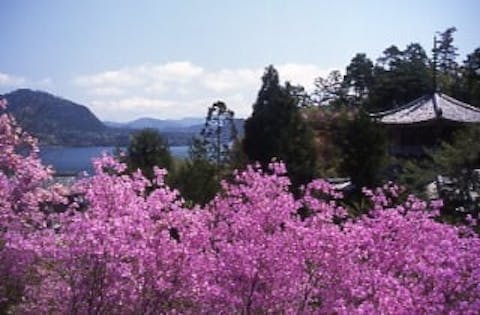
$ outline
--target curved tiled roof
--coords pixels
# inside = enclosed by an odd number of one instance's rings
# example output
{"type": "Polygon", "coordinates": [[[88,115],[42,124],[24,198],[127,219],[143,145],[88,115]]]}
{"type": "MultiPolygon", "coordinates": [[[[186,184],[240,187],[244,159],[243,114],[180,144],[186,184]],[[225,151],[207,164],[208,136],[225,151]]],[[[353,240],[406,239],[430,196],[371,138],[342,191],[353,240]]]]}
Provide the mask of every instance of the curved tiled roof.
{"type": "Polygon", "coordinates": [[[457,100],[444,94],[438,93],[434,93],[433,95],[423,96],[409,103],[404,106],[387,111],[372,114],[371,117],[375,118],[379,121],[386,124],[409,124],[429,121],[436,119],[442,119],[459,122],[466,122],[470,123],[475,122],[480,122],[480,109],[474,107],[470,105],[457,100]]]}

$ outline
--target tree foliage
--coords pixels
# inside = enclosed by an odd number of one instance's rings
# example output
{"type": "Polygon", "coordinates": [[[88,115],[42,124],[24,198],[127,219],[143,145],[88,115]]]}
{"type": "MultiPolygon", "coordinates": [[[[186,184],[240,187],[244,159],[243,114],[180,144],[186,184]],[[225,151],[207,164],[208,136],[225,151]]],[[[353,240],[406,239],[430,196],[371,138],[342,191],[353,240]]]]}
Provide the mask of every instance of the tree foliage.
{"type": "MultiPolygon", "coordinates": [[[[363,148],[363,140],[355,134],[347,137],[346,128],[349,124],[342,124],[333,132],[328,131],[330,125],[334,126],[339,114],[349,107],[367,111],[371,113],[390,109],[404,105],[420,97],[434,92],[434,75],[433,71],[434,60],[428,56],[424,48],[419,43],[411,43],[403,49],[393,45],[385,49],[374,63],[364,54],[360,53],[356,54],[346,68],[343,78],[340,71],[334,71],[326,78],[317,78],[315,82],[316,89],[313,93],[314,100],[320,107],[319,112],[334,114],[320,115],[321,127],[317,121],[311,121],[312,117],[319,118],[312,114],[308,122],[312,125],[317,136],[318,151],[325,156],[318,157],[321,162],[324,158],[333,159],[339,163],[322,163],[328,166],[328,174],[341,174],[348,176],[361,171],[354,166],[347,166],[347,164],[361,164],[358,158],[353,160],[340,152],[346,152],[357,147],[359,153],[363,148]],[[319,134],[329,134],[336,139],[336,145],[332,145],[332,141],[324,141],[319,134]],[[325,116],[332,120],[327,122],[325,116]],[[349,145],[341,145],[342,143],[353,144],[349,145]]],[[[454,34],[456,29],[452,27],[439,34],[434,56],[437,56],[437,90],[470,104],[480,106],[480,51],[479,47],[467,57],[461,66],[457,63],[458,51],[454,44],[454,34]]],[[[424,161],[408,161],[402,165],[407,169],[411,169],[403,177],[411,187],[418,188],[422,185],[426,184],[431,176],[422,170],[431,169],[428,165],[423,166],[424,161]],[[421,168],[418,174],[412,171],[421,168]]],[[[385,145],[382,139],[378,138],[379,144],[371,146],[371,154],[380,153],[378,149],[385,145]]],[[[362,182],[371,176],[360,176],[362,182]]]]}
{"type": "Polygon", "coordinates": [[[126,157],[129,170],[134,171],[139,169],[149,178],[154,178],[153,167],[155,166],[169,170],[172,168],[172,159],[169,150],[168,145],[157,129],[146,128],[133,134],[131,138],[126,157]]]}
{"type": "Polygon", "coordinates": [[[468,55],[464,63],[463,68],[463,77],[465,81],[464,85],[465,93],[465,100],[469,103],[477,107],[480,107],[480,48],[477,48],[475,51],[468,55]]]}
{"type": "Polygon", "coordinates": [[[444,74],[456,74],[458,67],[458,63],[456,62],[457,52],[458,48],[453,45],[454,39],[453,34],[458,30],[454,27],[449,27],[443,32],[439,33],[439,37],[438,43],[435,48],[433,52],[437,55],[437,66],[439,71],[444,74]]]}
{"type": "Polygon", "coordinates": [[[425,159],[417,161],[410,161],[406,163],[401,179],[411,189],[415,189],[421,192],[428,183],[436,183],[439,195],[444,201],[446,206],[443,208],[442,213],[445,219],[455,222],[479,218],[480,210],[480,145],[478,142],[480,135],[480,126],[470,126],[458,131],[450,142],[443,142],[438,150],[429,152],[428,156],[425,159]]]}
{"type": "Polygon", "coordinates": [[[348,92],[348,86],[344,83],[344,79],[341,74],[339,70],[334,70],[325,78],[320,77],[316,78],[314,83],[315,89],[313,92],[313,99],[315,104],[320,105],[345,105],[350,103],[350,98],[348,92]]]}
{"type": "Polygon", "coordinates": [[[303,111],[307,122],[311,128],[314,134],[314,140],[317,156],[317,167],[319,176],[327,178],[347,176],[339,169],[344,157],[339,142],[340,134],[346,134],[340,130],[345,127],[345,120],[352,119],[358,112],[357,108],[351,106],[334,105],[330,106],[322,106],[309,108],[303,111]]]}
{"type": "Polygon", "coordinates": [[[245,121],[245,137],[243,141],[244,151],[251,162],[259,161],[264,167],[274,158],[285,161],[288,166],[289,173],[295,186],[305,184],[315,176],[315,153],[311,131],[301,116],[299,109],[299,100],[297,96],[297,89],[288,83],[284,86],[280,84],[278,73],[274,66],[268,66],[262,78],[262,85],[256,101],[253,106],[253,114],[245,121]]]}
{"type": "MultiPolygon", "coordinates": [[[[360,106],[371,112],[390,109],[403,105],[433,91],[434,75],[433,71],[434,60],[428,56],[424,48],[419,43],[411,43],[403,49],[393,45],[385,49],[374,64],[364,53],[357,53],[346,67],[343,78],[339,71],[332,71],[327,78],[316,78],[313,99],[317,105],[339,104],[360,106]]],[[[437,87],[439,91],[466,102],[478,106],[479,98],[479,56],[478,48],[468,56],[461,66],[457,63],[458,49],[454,44],[455,27],[451,27],[439,33],[436,47],[432,51],[436,57],[437,81],[437,87]]]]}
{"type": "Polygon", "coordinates": [[[208,108],[204,127],[198,137],[194,138],[189,153],[189,157],[181,164],[174,177],[173,184],[191,204],[199,204],[203,205],[209,202],[220,189],[220,181],[228,172],[233,161],[238,161],[232,155],[232,146],[238,142],[237,135],[237,131],[234,122],[234,112],[228,108],[224,102],[218,101],[208,108]]]}
{"type": "Polygon", "coordinates": [[[369,95],[368,93],[372,87],[373,83],[373,64],[371,60],[367,58],[366,54],[359,53],[352,59],[346,70],[345,80],[345,84],[353,88],[355,96],[358,100],[362,100],[369,95]]]}
{"type": "Polygon", "coordinates": [[[189,157],[180,164],[179,168],[175,171],[174,178],[172,182],[172,186],[179,190],[182,195],[190,206],[197,204],[203,205],[211,201],[220,188],[219,178],[220,170],[216,164],[208,159],[208,152],[203,142],[198,139],[194,139],[190,148],[189,157]]]}
{"type": "Polygon", "coordinates": [[[342,158],[340,169],[344,176],[349,176],[353,184],[359,191],[364,187],[372,187],[380,184],[381,173],[386,164],[387,155],[386,148],[387,141],[384,131],[376,124],[371,119],[366,112],[361,111],[352,118],[345,117],[343,120],[343,125],[339,127],[338,133],[334,136],[337,144],[341,148],[342,158]]]}
{"type": "Polygon", "coordinates": [[[215,164],[218,169],[229,163],[231,158],[230,149],[231,145],[237,138],[237,131],[234,122],[234,112],[228,108],[224,102],[218,101],[208,108],[207,114],[204,127],[201,132],[199,140],[205,151],[205,159],[215,164]]]}
{"type": "Polygon", "coordinates": [[[365,103],[369,111],[383,110],[403,105],[415,99],[433,91],[432,86],[433,82],[432,75],[428,58],[423,48],[418,43],[414,43],[407,46],[405,50],[401,51],[395,46],[391,46],[384,51],[382,56],[377,59],[377,63],[374,68],[373,84],[367,99],[365,103]]]}

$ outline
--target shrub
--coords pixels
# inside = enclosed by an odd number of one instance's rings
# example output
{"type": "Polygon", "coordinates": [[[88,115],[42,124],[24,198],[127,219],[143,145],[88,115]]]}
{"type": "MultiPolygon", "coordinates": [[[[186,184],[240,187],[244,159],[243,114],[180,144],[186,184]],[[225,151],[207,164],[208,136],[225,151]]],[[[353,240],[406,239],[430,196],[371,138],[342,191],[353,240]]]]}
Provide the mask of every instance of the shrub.
{"type": "Polygon", "coordinates": [[[164,183],[165,170],[154,168],[152,180],[137,172],[128,175],[125,165],[106,155],[94,161],[95,175],[78,182],[68,191],[59,187],[40,188],[48,173],[33,155],[22,156],[14,153],[20,139],[10,117],[0,116],[0,157],[1,262],[9,261],[0,268],[0,302],[6,313],[36,314],[41,313],[77,314],[232,313],[335,313],[344,314],[367,313],[391,314],[406,313],[451,313],[476,314],[480,309],[480,239],[467,227],[455,227],[435,221],[441,202],[428,203],[411,196],[406,199],[398,198],[398,188],[393,185],[364,193],[371,199],[371,206],[363,217],[349,218],[339,202],[343,196],[324,180],[315,180],[306,185],[298,198],[291,193],[285,165],[279,162],[270,164],[267,170],[251,165],[241,172],[236,172],[232,181],[222,183],[222,189],[208,205],[186,209],[180,195],[164,183]],[[63,204],[62,211],[46,211],[44,200],[53,205],[63,204]],[[83,207],[76,201],[68,203],[68,194],[83,196],[83,207]],[[301,207],[307,207],[312,215],[303,219],[296,214],[301,207]]]}

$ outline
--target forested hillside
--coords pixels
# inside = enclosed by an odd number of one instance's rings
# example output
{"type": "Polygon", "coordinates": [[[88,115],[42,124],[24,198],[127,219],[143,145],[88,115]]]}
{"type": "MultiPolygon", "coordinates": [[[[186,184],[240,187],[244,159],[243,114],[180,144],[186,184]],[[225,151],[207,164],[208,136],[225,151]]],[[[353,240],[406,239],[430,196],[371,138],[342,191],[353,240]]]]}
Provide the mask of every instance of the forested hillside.
{"type": "Polygon", "coordinates": [[[9,104],[7,111],[13,115],[21,126],[27,131],[38,138],[41,144],[76,146],[103,145],[112,145],[124,143],[128,140],[128,134],[119,130],[113,130],[104,125],[87,107],[42,91],[35,91],[27,89],[20,89],[3,95],[9,104]]]}

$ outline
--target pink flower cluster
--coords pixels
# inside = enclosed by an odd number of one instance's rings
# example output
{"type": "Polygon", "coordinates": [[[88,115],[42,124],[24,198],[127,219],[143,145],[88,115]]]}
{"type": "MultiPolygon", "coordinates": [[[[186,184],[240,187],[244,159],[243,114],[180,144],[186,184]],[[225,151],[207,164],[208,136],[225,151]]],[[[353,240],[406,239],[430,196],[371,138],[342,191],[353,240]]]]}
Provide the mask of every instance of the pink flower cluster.
{"type": "Polygon", "coordinates": [[[36,143],[17,128],[12,118],[4,114],[0,119],[0,307],[14,314],[161,314],[236,313],[249,314],[278,313],[298,314],[323,313],[354,314],[479,314],[480,305],[480,239],[469,230],[436,222],[435,216],[441,203],[427,203],[412,196],[403,201],[398,198],[399,190],[393,184],[374,191],[364,191],[372,200],[372,207],[362,217],[350,218],[346,210],[339,205],[342,195],[325,181],[316,180],[304,187],[302,196],[296,198],[289,190],[290,183],[283,163],[272,163],[268,172],[254,166],[236,173],[232,181],[222,183],[222,191],[205,207],[186,208],[180,195],[164,183],[165,170],[155,169],[156,178],[150,182],[139,172],[129,175],[125,173],[125,166],[108,155],[94,160],[95,175],[81,180],[68,189],[46,185],[50,171],[38,162],[36,143]],[[310,216],[302,219],[298,214],[302,208],[309,209],[310,216]]]}

